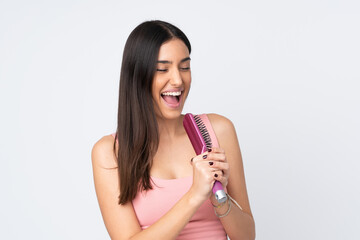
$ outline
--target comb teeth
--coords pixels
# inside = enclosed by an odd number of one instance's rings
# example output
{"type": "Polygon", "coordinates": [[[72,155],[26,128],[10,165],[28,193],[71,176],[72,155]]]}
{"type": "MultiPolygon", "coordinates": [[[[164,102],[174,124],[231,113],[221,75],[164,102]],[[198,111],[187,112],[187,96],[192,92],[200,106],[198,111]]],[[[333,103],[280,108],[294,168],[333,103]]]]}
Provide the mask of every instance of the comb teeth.
{"type": "Polygon", "coordinates": [[[207,150],[208,149],[212,148],[212,145],[211,138],[207,129],[201,118],[197,115],[193,115],[195,122],[197,125],[203,138],[206,145],[207,150]]]}

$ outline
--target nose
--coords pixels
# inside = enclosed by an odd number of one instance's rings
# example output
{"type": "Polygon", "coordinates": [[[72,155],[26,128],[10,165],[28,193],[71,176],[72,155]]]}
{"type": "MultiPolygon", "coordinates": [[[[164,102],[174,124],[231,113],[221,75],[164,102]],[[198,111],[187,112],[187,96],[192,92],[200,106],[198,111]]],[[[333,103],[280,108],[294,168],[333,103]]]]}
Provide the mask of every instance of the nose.
{"type": "Polygon", "coordinates": [[[183,82],[181,74],[179,70],[178,69],[174,69],[172,75],[171,74],[170,84],[173,86],[181,86],[183,82]]]}

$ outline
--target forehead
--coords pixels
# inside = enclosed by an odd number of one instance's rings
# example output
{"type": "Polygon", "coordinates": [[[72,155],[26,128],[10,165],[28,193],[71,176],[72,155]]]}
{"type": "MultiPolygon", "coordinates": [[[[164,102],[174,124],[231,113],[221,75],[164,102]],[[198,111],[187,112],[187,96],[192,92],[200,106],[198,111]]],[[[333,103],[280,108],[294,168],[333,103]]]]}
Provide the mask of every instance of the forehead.
{"type": "Polygon", "coordinates": [[[160,47],[158,59],[159,60],[180,61],[182,59],[189,56],[189,52],[187,47],[182,40],[177,39],[173,39],[165,43],[160,47]]]}

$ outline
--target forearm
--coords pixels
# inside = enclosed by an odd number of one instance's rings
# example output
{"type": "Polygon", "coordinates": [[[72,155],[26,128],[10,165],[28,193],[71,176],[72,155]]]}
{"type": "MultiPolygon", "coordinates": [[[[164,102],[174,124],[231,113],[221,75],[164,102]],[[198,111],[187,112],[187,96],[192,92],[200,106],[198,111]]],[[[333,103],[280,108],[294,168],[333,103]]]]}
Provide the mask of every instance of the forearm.
{"type": "Polygon", "coordinates": [[[193,196],[191,192],[189,191],[163,216],[155,223],[150,226],[129,239],[133,240],[148,239],[146,240],[155,239],[165,239],[163,240],[171,239],[175,239],[190,220],[202,203],[202,201],[197,200],[193,196]]]}
{"type": "MultiPolygon", "coordinates": [[[[239,208],[232,202],[231,203],[232,205],[230,211],[225,217],[219,218],[227,234],[231,240],[251,240],[255,239],[255,224],[253,218],[247,213],[243,211],[239,208]]],[[[229,207],[228,202],[220,208],[215,210],[220,216],[226,213],[229,207]]],[[[227,201],[231,201],[230,199],[227,201]]]]}

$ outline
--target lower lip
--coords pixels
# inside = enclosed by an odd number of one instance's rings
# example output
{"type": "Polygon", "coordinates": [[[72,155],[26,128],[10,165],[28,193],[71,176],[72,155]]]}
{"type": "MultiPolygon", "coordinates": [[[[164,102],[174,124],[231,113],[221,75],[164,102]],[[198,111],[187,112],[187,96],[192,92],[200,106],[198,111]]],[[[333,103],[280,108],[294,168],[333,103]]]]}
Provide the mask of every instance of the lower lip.
{"type": "Polygon", "coordinates": [[[178,103],[174,104],[171,104],[167,102],[161,97],[162,100],[165,104],[166,105],[170,108],[175,109],[179,107],[182,99],[183,93],[182,93],[179,98],[179,99],[178,103]]]}

